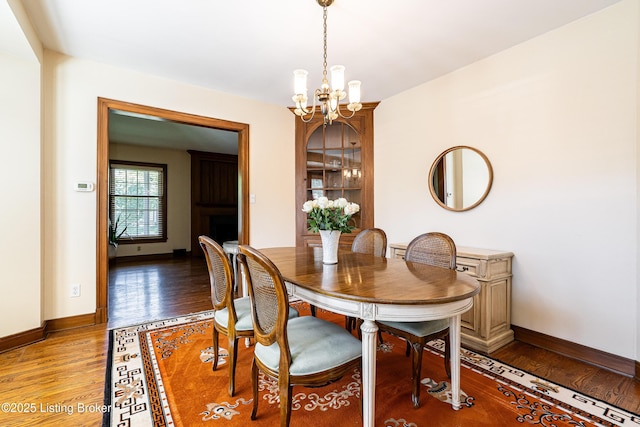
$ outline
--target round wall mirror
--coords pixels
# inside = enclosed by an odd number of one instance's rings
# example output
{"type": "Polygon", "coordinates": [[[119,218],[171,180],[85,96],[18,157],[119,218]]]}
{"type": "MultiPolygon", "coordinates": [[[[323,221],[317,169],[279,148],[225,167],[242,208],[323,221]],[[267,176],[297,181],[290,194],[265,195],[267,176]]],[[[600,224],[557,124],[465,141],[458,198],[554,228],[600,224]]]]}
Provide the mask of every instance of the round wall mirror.
{"type": "Polygon", "coordinates": [[[474,148],[466,146],[457,146],[448,149],[438,156],[431,167],[429,174],[429,187],[431,195],[438,204],[446,209],[454,211],[464,211],[469,210],[480,204],[486,197],[492,185],[493,173],[491,165],[487,157],[480,151],[474,148]]]}

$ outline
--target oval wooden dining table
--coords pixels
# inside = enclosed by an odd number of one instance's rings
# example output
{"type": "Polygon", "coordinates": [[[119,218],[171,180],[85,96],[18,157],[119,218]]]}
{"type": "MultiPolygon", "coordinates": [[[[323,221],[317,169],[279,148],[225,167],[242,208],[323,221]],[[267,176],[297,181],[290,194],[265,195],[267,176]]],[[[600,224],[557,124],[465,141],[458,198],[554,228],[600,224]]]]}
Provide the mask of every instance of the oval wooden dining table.
{"type": "Polygon", "coordinates": [[[362,319],[362,387],[363,425],[369,427],[374,426],[375,406],[377,327],[375,320],[402,321],[420,321],[449,318],[450,324],[452,408],[457,410],[460,406],[460,315],[472,307],[474,295],[479,294],[480,286],[476,279],[466,274],[454,270],[396,259],[390,259],[346,251],[340,251],[337,264],[325,265],[322,261],[322,247],[282,247],[276,248],[260,249],[278,268],[285,281],[290,294],[318,307],[343,315],[362,319]]]}

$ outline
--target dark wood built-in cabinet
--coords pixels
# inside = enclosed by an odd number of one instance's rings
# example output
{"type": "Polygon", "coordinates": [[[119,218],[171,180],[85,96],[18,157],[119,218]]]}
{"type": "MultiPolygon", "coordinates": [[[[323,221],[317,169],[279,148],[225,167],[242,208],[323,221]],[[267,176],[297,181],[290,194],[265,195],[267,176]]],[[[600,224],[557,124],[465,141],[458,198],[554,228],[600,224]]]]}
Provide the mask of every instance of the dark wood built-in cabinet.
{"type": "Polygon", "coordinates": [[[373,112],[378,103],[366,103],[351,119],[335,119],[332,124],[324,126],[322,115],[317,112],[315,117],[308,123],[304,123],[299,117],[295,117],[296,145],[296,246],[321,246],[320,235],[307,231],[307,215],[300,210],[305,201],[324,196],[332,200],[343,197],[350,202],[359,203],[361,211],[352,218],[357,229],[351,233],[341,235],[340,245],[350,247],[354,237],[361,229],[374,227],[373,202],[373,112]]]}
{"type": "Polygon", "coordinates": [[[197,239],[201,235],[207,235],[220,244],[227,240],[238,240],[238,156],[189,150],[191,161],[191,245],[193,255],[202,256],[197,239]]]}

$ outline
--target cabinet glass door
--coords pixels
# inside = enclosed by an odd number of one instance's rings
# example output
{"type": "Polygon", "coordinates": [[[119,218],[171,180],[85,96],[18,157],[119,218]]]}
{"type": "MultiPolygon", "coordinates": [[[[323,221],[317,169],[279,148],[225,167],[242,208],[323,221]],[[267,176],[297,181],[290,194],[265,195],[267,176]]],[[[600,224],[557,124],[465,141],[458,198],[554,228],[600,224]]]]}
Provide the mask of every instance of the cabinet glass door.
{"type": "MultiPolygon", "coordinates": [[[[343,197],[350,202],[362,205],[362,189],[361,185],[362,173],[361,141],[359,135],[348,123],[335,122],[326,126],[319,126],[312,134],[308,140],[306,153],[307,199],[315,199],[324,196],[332,200],[343,197]]],[[[361,228],[361,214],[358,213],[351,218],[356,228],[361,228]]]]}

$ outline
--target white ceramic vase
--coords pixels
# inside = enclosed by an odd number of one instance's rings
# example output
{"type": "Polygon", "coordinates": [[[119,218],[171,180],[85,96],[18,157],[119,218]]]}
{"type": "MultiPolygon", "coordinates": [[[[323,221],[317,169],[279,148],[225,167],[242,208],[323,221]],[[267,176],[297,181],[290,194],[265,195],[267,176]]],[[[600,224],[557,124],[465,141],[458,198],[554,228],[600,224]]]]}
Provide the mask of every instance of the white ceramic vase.
{"type": "Polygon", "coordinates": [[[337,230],[319,230],[321,238],[323,251],[323,264],[337,264],[338,260],[338,254],[339,240],[341,232],[337,230]]]}

